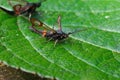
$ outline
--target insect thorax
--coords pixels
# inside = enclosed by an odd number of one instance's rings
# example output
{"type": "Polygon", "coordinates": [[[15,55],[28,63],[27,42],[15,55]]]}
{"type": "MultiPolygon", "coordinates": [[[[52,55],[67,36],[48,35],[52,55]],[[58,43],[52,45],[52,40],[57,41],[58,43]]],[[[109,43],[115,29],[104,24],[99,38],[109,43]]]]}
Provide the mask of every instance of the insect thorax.
{"type": "Polygon", "coordinates": [[[45,37],[50,40],[56,41],[57,39],[59,41],[64,39],[68,37],[68,34],[67,34],[63,32],[53,32],[55,33],[50,33],[46,34],[46,36],[45,37]]]}

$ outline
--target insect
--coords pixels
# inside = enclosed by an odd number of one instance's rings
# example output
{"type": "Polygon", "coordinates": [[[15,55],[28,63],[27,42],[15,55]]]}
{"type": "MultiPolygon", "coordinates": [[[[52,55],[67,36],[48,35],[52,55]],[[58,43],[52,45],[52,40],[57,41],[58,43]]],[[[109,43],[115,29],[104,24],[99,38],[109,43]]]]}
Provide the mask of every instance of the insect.
{"type": "Polygon", "coordinates": [[[50,28],[46,25],[40,21],[36,20],[38,19],[31,18],[30,20],[32,24],[32,26],[30,28],[32,31],[36,33],[41,35],[47,39],[49,40],[47,41],[52,41],[50,40],[55,41],[54,47],[58,41],[61,41],[69,37],[69,35],[74,33],[86,30],[87,29],[82,30],[78,30],[73,32],[66,33],[62,31],[61,22],[61,18],[59,15],[57,21],[59,29],[58,30],[54,30],[54,28],[50,28]],[[42,30],[39,30],[35,28],[36,25],[45,29],[42,30]]]}
{"type": "Polygon", "coordinates": [[[24,0],[8,0],[9,4],[13,7],[13,11],[10,11],[2,7],[0,7],[0,9],[1,9],[7,13],[11,15],[17,15],[15,16],[19,15],[24,14],[30,15],[28,16],[31,17],[31,14],[35,12],[36,8],[40,7],[41,6],[41,2],[37,3],[30,3],[24,0]]]}

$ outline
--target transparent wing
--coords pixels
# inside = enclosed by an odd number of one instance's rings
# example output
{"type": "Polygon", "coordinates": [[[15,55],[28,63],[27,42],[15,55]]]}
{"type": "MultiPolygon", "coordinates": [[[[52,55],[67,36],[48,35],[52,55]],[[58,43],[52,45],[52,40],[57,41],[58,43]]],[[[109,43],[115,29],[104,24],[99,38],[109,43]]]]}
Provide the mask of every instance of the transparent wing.
{"type": "Polygon", "coordinates": [[[8,0],[8,2],[12,7],[19,4],[22,6],[25,6],[28,2],[24,0],[8,0]]]}
{"type": "Polygon", "coordinates": [[[55,30],[49,27],[45,24],[40,21],[36,20],[38,19],[31,18],[30,20],[33,26],[39,26],[39,27],[44,29],[45,30],[49,31],[56,32],[55,30]]]}

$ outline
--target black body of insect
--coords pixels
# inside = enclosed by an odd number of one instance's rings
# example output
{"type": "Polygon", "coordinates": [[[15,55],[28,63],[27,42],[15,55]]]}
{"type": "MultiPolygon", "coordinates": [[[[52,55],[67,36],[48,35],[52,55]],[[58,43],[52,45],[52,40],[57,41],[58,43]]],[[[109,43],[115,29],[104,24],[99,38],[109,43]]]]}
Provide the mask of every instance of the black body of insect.
{"type": "Polygon", "coordinates": [[[55,41],[55,46],[57,42],[60,41],[61,41],[67,38],[68,36],[69,38],[69,35],[77,32],[86,30],[87,29],[82,30],[78,30],[73,32],[66,33],[62,31],[61,22],[61,17],[59,16],[57,21],[58,23],[58,25],[59,29],[57,30],[53,30],[55,29],[50,28],[46,25],[40,21],[36,20],[37,19],[31,18],[30,22],[31,20],[32,26],[30,28],[32,31],[36,33],[41,35],[46,38],[50,41],[51,40],[55,41]],[[43,27],[45,29],[43,30],[37,30],[35,27],[36,23],[39,27],[43,27]]]}
{"type": "Polygon", "coordinates": [[[15,15],[18,16],[16,15],[26,14],[30,16],[31,16],[31,14],[35,12],[36,8],[40,7],[41,6],[41,2],[37,3],[30,3],[23,0],[18,0],[12,1],[14,0],[8,0],[10,5],[13,7],[13,11],[10,11],[2,7],[0,7],[0,9],[1,9],[7,13],[11,15],[15,15]],[[16,1],[16,2],[15,3],[15,1],[16,1]]]}

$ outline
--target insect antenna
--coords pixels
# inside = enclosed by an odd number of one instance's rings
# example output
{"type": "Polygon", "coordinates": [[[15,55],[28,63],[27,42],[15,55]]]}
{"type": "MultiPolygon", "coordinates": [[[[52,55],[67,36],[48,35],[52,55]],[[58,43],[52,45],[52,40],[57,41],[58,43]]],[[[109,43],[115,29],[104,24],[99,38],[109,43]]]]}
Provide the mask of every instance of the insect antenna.
{"type": "Polygon", "coordinates": [[[72,31],[74,32],[69,32],[68,35],[76,33],[83,31],[88,30],[88,28],[80,30],[78,30],[72,31]]]}
{"type": "Polygon", "coordinates": [[[58,22],[59,31],[63,32],[62,31],[61,22],[61,16],[58,16],[57,24],[58,22]]]}

